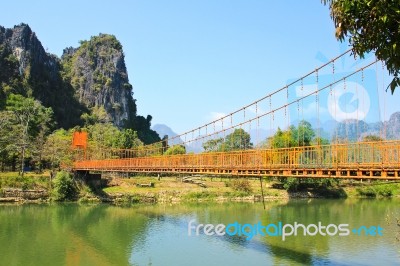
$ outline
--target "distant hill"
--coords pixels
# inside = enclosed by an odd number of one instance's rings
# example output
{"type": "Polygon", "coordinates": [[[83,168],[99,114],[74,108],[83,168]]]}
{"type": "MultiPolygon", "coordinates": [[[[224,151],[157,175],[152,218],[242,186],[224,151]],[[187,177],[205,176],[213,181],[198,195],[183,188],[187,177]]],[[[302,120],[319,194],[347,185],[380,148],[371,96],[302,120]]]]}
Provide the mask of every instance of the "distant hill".
{"type": "MultiPolygon", "coordinates": [[[[337,137],[338,141],[351,141],[362,140],[365,136],[372,135],[378,136],[384,139],[400,139],[400,112],[396,112],[391,115],[389,121],[373,123],[367,123],[361,120],[346,120],[339,123],[332,120],[319,124],[315,119],[312,124],[315,131],[319,136],[327,139],[330,141],[335,141],[337,137]],[[318,124],[320,128],[315,128],[318,124]]],[[[268,137],[272,136],[275,132],[274,130],[268,130],[261,128],[259,129],[251,129],[250,133],[251,141],[255,147],[265,141],[268,137]]],[[[152,127],[161,137],[168,135],[169,138],[179,136],[171,128],[163,124],[157,124],[152,127]]],[[[196,142],[192,142],[185,145],[188,152],[203,152],[202,141],[198,141],[196,142]]],[[[180,144],[184,142],[181,138],[169,144],[170,145],[180,144]]],[[[223,138],[232,132],[229,131],[224,134],[220,133],[217,137],[223,138]]],[[[297,125],[296,121],[293,125],[297,125]]]]}
{"type": "MultiPolygon", "coordinates": [[[[164,124],[156,124],[152,126],[151,129],[158,133],[158,135],[162,138],[167,135],[169,137],[167,138],[172,138],[178,136],[178,134],[174,132],[171,128],[164,124]]],[[[174,145],[183,143],[183,140],[179,138],[167,144],[171,145],[174,145]]]]}
{"type": "Polygon", "coordinates": [[[346,120],[342,122],[336,124],[330,135],[330,139],[332,140],[336,138],[341,139],[345,139],[351,141],[362,140],[365,136],[370,135],[375,135],[387,140],[400,139],[400,112],[394,112],[390,117],[388,121],[371,123],[367,123],[363,121],[359,120],[346,120]]]}

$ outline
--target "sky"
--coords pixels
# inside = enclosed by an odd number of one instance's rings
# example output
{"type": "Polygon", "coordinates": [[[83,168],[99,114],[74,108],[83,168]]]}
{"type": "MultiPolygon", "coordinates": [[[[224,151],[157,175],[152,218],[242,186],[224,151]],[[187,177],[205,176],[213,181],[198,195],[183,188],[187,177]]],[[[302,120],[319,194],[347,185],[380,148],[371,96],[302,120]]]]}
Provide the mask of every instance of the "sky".
{"type": "MultiPolygon", "coordinates": [[[[220,117],[262,97],[284,86],[291,80],[304,75],[348,48],[348,44],[337,41],[334,35],[334,26],[329,14],[329,8],[317,0],[307,1],[217,0],[186,1],[182,0],[159,1],[153,0],[131,1],[72,0],[65,2],[50,0],[19,0],[15,1],[3,1],[1,9],[5,11],[0,18],[0,25],[10,28],[22,22],[29,24],[48,52],[61,56],[64,48],[71,46],[77,47],[80,40],[85,40],[100,33],[114,34],[123,46],[127,69],[140,115],[153,115],[152,124],[166,124],[178,133],[184,132],[220,117]]],[[[380,84],[380,97],[381,119],[387,119],[397,108],[395,101],[400,92],[392,96],[384,91],[384,83],[390,80],[386,76],[380,84]]],[[[348,71],[344,65],[338,65],[339,71],[348,71]]]]}

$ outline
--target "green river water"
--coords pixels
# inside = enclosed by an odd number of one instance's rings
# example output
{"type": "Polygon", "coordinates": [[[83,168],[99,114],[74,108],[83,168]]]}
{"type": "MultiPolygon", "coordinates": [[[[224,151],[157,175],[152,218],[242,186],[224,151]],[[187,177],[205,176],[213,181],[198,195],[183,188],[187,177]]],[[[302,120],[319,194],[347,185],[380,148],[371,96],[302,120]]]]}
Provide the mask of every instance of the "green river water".
{"type": "MultiPolygon", "coordinates": [[[[400,242],[395,238],[400,229],[395,222],[395,217],[400,217],[399,199],[385,200],[328,200],[314,199],[312,200],[299,200],[266,202],[266,210],[261,204],[239,203],[209,203],[166,205],[138,205],[122,207],[103,204],[97,205],[62,204],[0,205],[0,265],[244,265],[400,265],[400,242]],[[339,231],[334,235],[305,235],[289,236],[283,241],[282,236],[256,235],[249,241],[245,235],[207,235],[201,229],[196,236],[196,229],[192,229],[189,236],[188,224],[191,220],[194,227],[199,224],[228,225],[233,223],[244,224],[279,225],[299,223],[306,225],[313,224],[330,225],[348,224],[349,235],[339,236],[339,231]],[[380,226],[382,235],[365,235],[365,229],[358,235],[350,230],[362,227],[380,226]]],[[[271,226],[269,231],[272,235],[277,232],[271,226]]],[[[335,234],[335,226],[330,226],[330,232],[335,234]]]]}

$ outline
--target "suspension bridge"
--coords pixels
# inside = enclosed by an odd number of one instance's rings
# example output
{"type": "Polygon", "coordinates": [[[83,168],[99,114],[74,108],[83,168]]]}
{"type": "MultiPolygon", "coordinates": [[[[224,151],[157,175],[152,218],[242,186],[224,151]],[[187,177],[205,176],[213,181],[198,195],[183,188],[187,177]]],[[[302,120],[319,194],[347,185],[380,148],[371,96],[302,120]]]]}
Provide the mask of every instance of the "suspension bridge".
{"type": "Polygon", "coordinates": [[[381,119],[378,95],[377,91],[385,89],[385,85],[379,86],[378,70],[384,67],[383,63],[375,59],[363,60],[353,58],[349,50],[303,76],[293,80],[283,87],[273,91],[265,96],[218,119],[174,137],[164,139],[160,142],[131,149],[105,149],[91,144],[86,132],[74,132],[73,144],[75,158],[72,169],[79,172],[131,172],[154,173],[174,173],[241,176],[272,176],[308,178],[400,179],[400,141],[391,136],[383,122],[374,141],[366,141],[368,122],[381,119]],[[292,136],[292,141],[283,137],[279,144],[273,145],[271,137],[282,129],[296,128],[298,126],[296,136],[292,136]],[[338,72],[338,62],[351,57],[355,60],[354,65],[359,67],[349,72],[338,72]],[[306,141],[306,131],[301,128],[302,122],[311,119],[315,120],[313,141],[306,141]],[[174,145],[179,145],[195,151],[184,154],[165,155],[167,148],[174,145]],[[335,125],[327,132],[322,126],[324,118],[335,125]],[[251,132],[251,139],[256,145],[251,144],[245,132],[251,132]],[[225,148],[216,146],[225,141],[225,148]],[[231,137],[234,132],[238,133],[235,138],[231,137]]]}

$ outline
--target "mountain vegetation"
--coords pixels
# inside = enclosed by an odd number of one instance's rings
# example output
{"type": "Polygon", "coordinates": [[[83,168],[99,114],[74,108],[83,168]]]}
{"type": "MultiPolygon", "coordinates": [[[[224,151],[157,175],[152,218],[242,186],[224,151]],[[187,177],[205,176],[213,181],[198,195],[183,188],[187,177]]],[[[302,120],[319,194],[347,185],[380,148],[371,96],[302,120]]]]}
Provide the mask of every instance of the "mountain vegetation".
{"type": "Polygon", "coordinates": [[[121,148],[131,148],[161,140],[157,133],[150,129],[152,118],[150,114],[145,117],[137,115],[136,101],[133,97],[133,88],[129,81],[121,43],[113,35],[103,34],[91,37],[90,40],[80,42],[80,46],[76,48],[66,48],[61,58],[46,52],[38,38],[28,25],[21,24],[11,29],[0,27],[0,170],[19,170],[23,172],[28,168],[57,167],[62,162],[72,161],[68,152],[73,131],[85,129],[89,134],[94,146],[121,148]]]}

